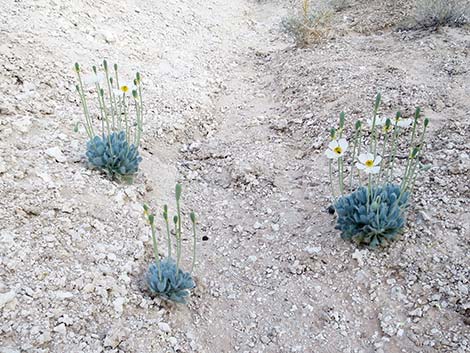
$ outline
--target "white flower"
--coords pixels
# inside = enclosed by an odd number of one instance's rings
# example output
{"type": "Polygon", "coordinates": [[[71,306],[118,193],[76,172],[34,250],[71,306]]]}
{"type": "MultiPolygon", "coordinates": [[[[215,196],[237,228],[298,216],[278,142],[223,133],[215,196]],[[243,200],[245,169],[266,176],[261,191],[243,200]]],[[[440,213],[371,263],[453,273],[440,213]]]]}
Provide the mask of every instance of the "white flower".
{"type": "MultiPolygon", "coordinates": [[[[376,117],[375,123],[375,127],[384,126],[387,119],[385,118],[376,117]]],[[[373,119],[367,119],[367,122],[368,126],[372,128],[373,123],[373,119]]]]}
{"type": "Polygon", "coordinates": [[[358,159],[359,160],[356,164],[356,167],[361,170],[368,174],[370,173],[375,174],[379,173],[380,167],[380,163],[383,159],[377,155],[374,159],[374,155],[370,153],[359,154],[358,159]]]}
{"type": "Polygon", "coordinates": [[[398,117],[394,119],[393,123],[396,124],[397,124],[398,127],[405,128],[409,127],[412,125],[413,121],[411,118],[404,118],[398,117]]]}
{"type": "Polygon", "coordinates": [[[137,87],[133,84],[135,83],[129,83],[125,82],[120,84],[119,88],[114,90],[114,92],[115,96],[130,95],[132,94],[132,91],[137,90],[137,87]]]}
{"type": "Polygon", "coordinates": [[[84,76],[83,80],[83,84],[87,87],[94,86],[97,84],[100,84],[104,79],[104,74],[100,72],[96,74],[93,74],[95,73],[88,75],[84,76]]]}
{"type": "Polygon", "coordinates": [[[328,158],[332,159],[336,159],[343,156],[346,151],[347,151],[348,147],[348,143],[346,139],[342,138],[338,140],[333,140],[329,143],[328,148],[325,152],[325,154],[328,158]]]}

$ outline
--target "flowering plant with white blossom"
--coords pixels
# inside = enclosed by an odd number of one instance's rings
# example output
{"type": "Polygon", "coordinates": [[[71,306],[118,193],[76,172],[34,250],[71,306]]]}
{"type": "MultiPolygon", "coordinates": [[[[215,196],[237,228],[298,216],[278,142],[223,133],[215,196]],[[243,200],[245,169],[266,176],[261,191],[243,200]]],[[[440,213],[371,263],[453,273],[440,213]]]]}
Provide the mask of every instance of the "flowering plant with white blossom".
{"type": "MultiPolygon", "coordinates": [[[[96,66],[92,66],[92,74],[82,75],[82,69],[77,62],[74,67],[78,81],[76,87],[84,113],[84,121],[83,125],[88,136],[87,149],[86,155],[90,164],[104,171],[114,177],[118,176],[128,180],[137,172],[141,158],[138,151],[143,129],[143,109],[141,79],[141,75],[137,72],[134,79],[130,82],[126,82],[120,79],[117,64],[114,64],[112,71],[108,66],[107,60],[103,60],[100,72],[96,66]],[[90,109],[89,98],[90,93],[95,94],[98,110],[98,114],[93,114],[90,109]],[[101,121],[96,125],[95,120],[101,121]]],[[[78,131],[78,123],[74,129],[78,131]]]]}
{"type": "Polygon", "coordinates": [[[379,93],[375,100],[373,116],[365,122],[369,129],[364,131],[362,121],[357,121],[353,132],[350,137],[352,144],[352,149],[345,134],[345,112],[340,113],[339,127],[331,129],[330,135],[331,139],[324,154],[329,160],[329,175],[334,209],[338,215],[337,229],[341,230],[343,238],[350,239],[362,244],[375,247],[395,238],[404,229],[406,212],[409,204],[409,197],[413,190],[419,172],[430,168],[420,162],[425,146],[424,139],[429,122],[428,118],[421,119],[421,109],[416,108],[413,118],[403,118],[401,113],[397,112],[394,118],[379,117],[381,97],[379,93]],[[408,141],[407,154],[403,155],[401,147],[408,141]],[[398,164],[399,160],[405,160],[404,166],[398,164]]]}

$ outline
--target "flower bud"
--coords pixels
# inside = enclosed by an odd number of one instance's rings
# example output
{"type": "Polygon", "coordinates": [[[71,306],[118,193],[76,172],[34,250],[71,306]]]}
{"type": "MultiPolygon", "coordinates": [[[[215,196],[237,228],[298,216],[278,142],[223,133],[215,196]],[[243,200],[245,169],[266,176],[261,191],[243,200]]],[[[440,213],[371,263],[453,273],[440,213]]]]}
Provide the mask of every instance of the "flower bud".
{"type": "Polygon", "coordinates": [[[424,121],[424,127],[426,128],[429,124],[430,120],[429,122],[429,118],[425,118],[424,121]]]}
{"type": "Polygon", "coordinates": [[[114,66],[113,66],[115,71],[117,71],[118,67],[116,63],[115,62],[114,66]]]}
{"type": "Polygon", "coordinates": [[[104,59],[103,62],[103,66],[106,71],[108,70],[108,65],[106,59],[104,59]]]}
{"type": "Polygon", "coordinates": [[[336,130],[335,128],[331,128],[330,131],[330,136],[333,140],[334,139],[336,134],[336,130]]]}
{"type": "Polygon", "coordinates": [[[164,205],[163,210],[163,217],[165,221],[168,221],[168,206],[166,205],[164,205]]]}
{"type": "Polygon", "coordinates": [[[355,129],[358,130],[361,128],[362,124],[363,123],[359,120],[357,121],[356,121],[355,125],[355,129]]]}
{"type": "Polygon", "coordinates": [[[346,113],[342,112],[340,114],[340,120],[339,127],[341,130],[344,126],[345,120],[345,114],[346,113]]]}
{"type": "Polygon", "coordinates": [[[155,215],[152,214],[148,215],[148,220],[151,225],[155,224],[154,223],[154,216],[155,215]]]}
{"type": "Polygon", "coordinates": [[[415,115],[414,117],[415,121],[418,120],[418,119],[420,115],[421,111],[420,107],[417,107],[415,111],[415,115]]]}
{"type": "Polygon", "coordinates": [[[176,196],[176,200],[179,201],[181,196],[182,188],[180,184],[176,184],[175,191],[176,196]]]}
{"type": "Polygon", "coordinates": [[[194,212],[191,212],[190,214],[190,218],[193,224],[196,223],[196,217],[194,212]]]}
{"type": "Polygon", "coordinates": [[[96,74],[97,73],[97,69],[95,65],[93,65],[92,68],[94,73],[96,74]]]}
{"type": "Polygon", "coordinates": [[[178,217],[176,214],[173,218],[173,221],[175,225],[178,223],[178,217]]]}
{"type": "Polygon", "coordinates": [[[134,98],[137,98],[138,97],[137,90],[132,90],[132,94],[134,98]]]}
{"type": "Polygon", "coordinates": [[[375,110],[377,111],[380,105],[381,101],[381,94],[379,93],[377,93],[375,101],[375,110]]]}
{"type": "Polygon", "coordinates": [[[80,71],[80,67],[78,63],[75,63],[75,70],[78,74],[80,71]]]}

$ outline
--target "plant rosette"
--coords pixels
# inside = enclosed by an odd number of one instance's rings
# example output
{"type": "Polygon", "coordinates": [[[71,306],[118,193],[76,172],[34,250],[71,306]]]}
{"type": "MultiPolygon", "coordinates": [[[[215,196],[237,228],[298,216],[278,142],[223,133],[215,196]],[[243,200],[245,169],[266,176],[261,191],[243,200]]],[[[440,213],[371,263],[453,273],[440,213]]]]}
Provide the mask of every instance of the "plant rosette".
{"type": "Polygon", "coordinates": [[[348,195],[340,197],[335,205],[335,209],[338,215],[336,229],[340,230],[342,239],[351,240],[359,244],[374,248],[380,245],[384,245],[388,242],[396,239],[397,235],[402,232],[406,222],[406,214],[408,206],[409,192],[402,193],[399,185],[389,184],[383,186],[374,187],[370,189],[362,187],[348,195]]]}

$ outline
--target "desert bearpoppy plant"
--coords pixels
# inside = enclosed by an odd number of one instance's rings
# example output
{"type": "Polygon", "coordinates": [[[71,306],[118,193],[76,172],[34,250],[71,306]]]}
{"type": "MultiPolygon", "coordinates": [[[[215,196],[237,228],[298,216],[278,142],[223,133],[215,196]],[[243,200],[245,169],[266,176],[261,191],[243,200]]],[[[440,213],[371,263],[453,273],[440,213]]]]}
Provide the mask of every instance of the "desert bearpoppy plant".
{"type": "Polygon", "coordinates": [[[340,113],[339,126],[331,129],[329,143],[325,155],[329,160],[329,176],[334,209],[338,215],[336,229],[340,230],[342,238],[374,248],[395,239],[403,231],[406,221],[406,215],[411,199],[411,195],[419,172],[430,168],[419,161],[425,150],[425,136],[429,122],[428,118],[421,119],[421,108],[416,108],[413,118],[403,118],[401,113],[397,112],[394,118],[378,117],[381,100],[381,94],[376,96],[372,117],[364,124],[360,120],[355,123],[354,131],[350,135],[353,144],[350,149],[345,129],[345,113],[340,113]],[[407,148],[402,153],[404,144],[407,148]],[[406,162],[399,165],[402,160],[406,162]]]}
{"type": "Polygon", "coordinates": [[[168,211],[168,206],[164,205],[162,214],[165,224],[167,247],[168,250],[166,258],[160,259],[155,219],[155,215],[150,210],[148,206],[144,204],[144,214],[148,223],[151,227],[154,261],[149,267],[146,278],[149,289],[152,294],[157,295],[165,299],[179,303],[186,303],[186,299],[189,295],[189,291],[196,286],[192,274],[195,266],[196,256],[196,216],[194,212],[190,213],[193,237],[193,251],[191,271],[187,272],[181,268],[182,246],[182,220],[180,203],[182,188],[178,183],[175,188],[176,208],[177,214],[172,218],[173,228],[173,232],[175,239],[175,244],[176,260],[172,255],[173,246],[172,241],[170,222],[168,211]]]}
{"type": "MultiPolygon", "coordinates": [[[[138,171],[138,166],[142,159],[139,153],[139,149],[143,128],[143,110],[141,76],[137,72],[132,82],[123,82],[119,77],[117,63],[110,69],[106,60],[103,60],[100,69],[93,65],[91,74],[83,75],[81,66],[77,62],[74,67],[77,77],[76,89],[79,95],[84,115],[84,127],[88,137],[86,156],[90,165],[103,171],[113,177],[119,177],[125,180],[132,180],[133,175],[138,171]],[[94,119],[90,107],[90,92],[94,95],[93,101],[97,104],[98,119],[94,119]],[[99,119],[100,123],[94,122],[99,119]]],[[[78,130],[78,123],[75,130],[78,130]]]]}

